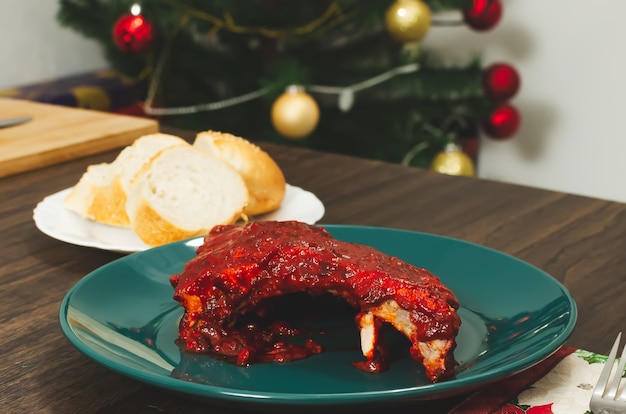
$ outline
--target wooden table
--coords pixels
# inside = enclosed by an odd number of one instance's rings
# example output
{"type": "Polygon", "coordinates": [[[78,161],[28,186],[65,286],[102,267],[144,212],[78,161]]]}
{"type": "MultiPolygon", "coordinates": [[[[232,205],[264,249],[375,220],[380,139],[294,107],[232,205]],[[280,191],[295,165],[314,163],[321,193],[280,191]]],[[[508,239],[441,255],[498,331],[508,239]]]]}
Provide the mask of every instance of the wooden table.
{"type": "MultiPolygon", "coordinates": [[[[562,282],[571,292],[579,307],[579,319],[568,345],[606,354],[617,332],[626,328],[626,204],[470,178],[455,177],[379,162],[266,144],[266,148],[283,169],[288,182],[314,192],[325,203],[326,211],[322,223],[370,225],[421,231],[459,238],[503,251],[541,268],[562,282]]],[[[88,164],[112,160],[118,152],[114,151],[0,179],[0,252],[0,353],[0,411],[10,413],[50,412],[55,413],[161,413],[165,412],[206,413],[234,412],[227,408],[209,405],[171,394],[111,372],[83,356],[64,338],[58,323],[59,306],[64,295],[80,278],[98,267],[118,258],[121,254],[64,244],[37,231],[32,219],[32,210],[43,197],[74,184],[88,164]]],[[[426,403],[426,412],[444,412],[455,400],[454,399],[426,403]]]]}

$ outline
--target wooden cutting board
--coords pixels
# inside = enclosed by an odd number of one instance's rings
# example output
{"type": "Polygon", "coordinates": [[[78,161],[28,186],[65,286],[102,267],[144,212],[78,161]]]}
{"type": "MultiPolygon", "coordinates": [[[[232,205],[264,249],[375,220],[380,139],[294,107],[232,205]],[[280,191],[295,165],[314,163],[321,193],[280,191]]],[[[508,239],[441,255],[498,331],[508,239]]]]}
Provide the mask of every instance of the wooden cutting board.
{"type": "Polygon", "coordinates": [[[158,131],[158,123],[154,120],[143,118],[109,113],[93,110],[60,106],[9,98],[0,98],[0,119],[32,116],[32,120],[24,124],[0,129],[0,177],[34,169],[128,145],[140,136],[158,131]]]}

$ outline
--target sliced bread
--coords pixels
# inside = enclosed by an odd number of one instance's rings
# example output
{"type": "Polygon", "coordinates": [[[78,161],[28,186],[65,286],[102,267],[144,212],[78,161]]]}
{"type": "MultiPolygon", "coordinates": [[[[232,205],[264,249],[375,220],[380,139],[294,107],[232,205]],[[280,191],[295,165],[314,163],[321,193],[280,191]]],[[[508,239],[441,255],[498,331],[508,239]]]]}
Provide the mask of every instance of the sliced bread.
{"type": "Polygon", "coordinates": [[[108,204],[100,200],[111,184],[113,179],[113,174],[109,163],[102,163],[88,166],[86,170],[76,184],[64,199],[64,206],[82,217],[98,221],[103,217],[108,216],[108,204]]]}
{"type": "Polygon", "coordinates": [[[99,221],[107,224],[126,227],[130,225],[130,221],[125,210],[127,195],[130,190],[132,182],[135,176],[150,159],[161,150],[174,146],[189,145],[186,141],[177,136],[158,133],[143,136],[134,141],[132,145],[123,149],[111,164],[111,168],[113,176],[111,184],[103,196],[101,201],[106,203],[110,206],[108,216],[102,217],[99,221]]]}
{"type": "Polygon", "coordinates": [[[123,192],[127,193],[135,176],[145,164],[157,153],[166,148],[178,145],[189,145],[186,141],[177,136],[160,133],[145,135],[136,140],[129,146],[122,150],[112,164],[113,172],[123,192]]]}
{"type": "Polygon", "coordinates": [[[126,212],[133,230],[147,245],[154,246],[205,234],[215,225],[232,223],[241,218],[248,199],[248,190],[241,176],[225,162],[203,151],[188,145],[170,147],[160,151],[147,163],[141,169],[135,177],[127,195],[126,212]]]}
{"type": "Polygon", "coordinates": [[[268,154],[259,147],[249,141],[231,134],[213,131],[207,131],[197,134],[193,146],[203,150],[225,161],[243,177],[249,192],[249,200],[244,211],[246,215],[253,216],[273,211],[279,207],[285,195],[286,183],[282,170],[268,154]]]}
{"type": "Polygon", "coordinates": [[[105,224],[122,227],[130,227],[130,222],[125,209],[126,199],[132,180],[137,173],[156,153],[165,148],[177,145],[191,146],[180,137],[166,134],[156,133],[140,137],[121,151],[111,164],[106,163],[89,166],[79,181],[73,188],[64,201],[64,205],[81,216],[105,224]]]}

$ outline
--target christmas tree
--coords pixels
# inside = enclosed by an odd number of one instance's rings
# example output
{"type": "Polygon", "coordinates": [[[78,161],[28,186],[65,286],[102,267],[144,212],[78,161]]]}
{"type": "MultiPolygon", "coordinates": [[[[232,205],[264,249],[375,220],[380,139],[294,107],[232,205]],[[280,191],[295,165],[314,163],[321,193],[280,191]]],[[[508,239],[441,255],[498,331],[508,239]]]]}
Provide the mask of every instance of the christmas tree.
{"type": "Polygon", "coordinates": [[[162,124],[195,129],[213,129],[238,135],[254,141],[270,141],[436,169],[447,173],[473,175],[473,158],[480,130],[496,140],[511,137],[519,127],[519,114],[510,101],[519,88],[519,76],[512,66],[502,62],[484,69],[478,56],[458,66],[445,65],[435,52],[421,47],[421,42],[432,26],[465,25],[468,30],[485,31],[497,26],[502,14],[501,0],[227,0],[112,0],[105,2],[94,0],[60,0],[59,22],[100,42],[112,67],[139,83],[145,92],[147,114],[159,117],[162,124]],[[457,19],[437,18],[452,13],[457,19]]]}

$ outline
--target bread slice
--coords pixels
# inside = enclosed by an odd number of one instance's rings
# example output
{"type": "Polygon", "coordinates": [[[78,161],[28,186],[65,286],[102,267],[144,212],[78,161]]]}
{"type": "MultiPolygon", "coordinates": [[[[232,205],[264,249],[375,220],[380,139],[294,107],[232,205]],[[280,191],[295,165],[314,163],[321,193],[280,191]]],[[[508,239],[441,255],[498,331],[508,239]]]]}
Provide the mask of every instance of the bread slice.
{"type": "Polygon", "coordinates": [[[141,170],[134,179],[126,200],[126,212],[130,220],[132,229],[148,245],[155,246],[207,233],[215,225],[232,223],[241,218],[248,199],[248,190],[241,176],[226,163],[205,152],[188,145],[169,147],[156,154],[141,170]]]}
{"type": "Polygon", "coordinates": [[[131,224],[125,209],[127,196],[135,176],[150,159],[161,150],[174,146],[189,145],[186,141],[177,136],[158,133],[143,136],[134,141],[132,145],[125,147],[111,164],[111,168],[113,176],[110,186],[103,193],[100,201],[108,205],[108,214],[99,217],[97,221],[111,225],[127,227],[131,224]]]}
{"type": "Polygon", "coordinates": [[[64,200],[64,206],[68,209],[76,213],[81,217],[96,220],[109,215],[108,208],[108,204],[101,199],[111,184],[113,179],[113,173],[109,163],[102,163],[88,166],[80,179],[64,200]]]}
{"type": "Polygon", "coordinates": [[[243,177],[249,192],[249,199],[244,214],[251,216],[258,215],[272,211],[278,208],[285,196],[286,184],[282,170],[270,156],[259,147],[247,140],[230,134],[213,131],[206,131],[197,134],[193,145],[225,161],[243,177]]]}
{"type": "Polygon", "coordinates": [[[133,142],[133,144],[123,149],[112,163],[112,167],[115,178],[124,193],[128,193],[133,179],[143,166],[156,154],[162,150],[169,147],[179,145],[189,145],[186,141],[177,136],[160,133],[153,133],[155,134],[144,135],[133,142]]]}
{"type": "Polygon", "coordinates": [[[104,163],[89,166],[79,181],[73,188],[64,201],[65,207],[81,216],[98,222],[121,227],[127,227],[131,225],[125,210],[126,198],[133,179],[137,173],[156,153],[165,148],[177,145],[191,145],[179,137],[166,134],[156,133],[139,137],[133,144],[124,148],[111,164],[104,163]]]}

